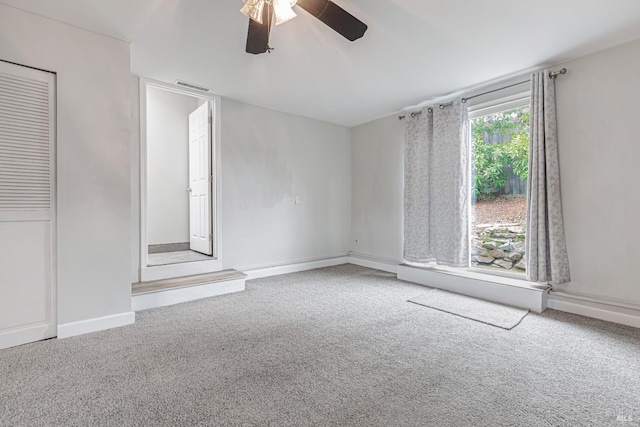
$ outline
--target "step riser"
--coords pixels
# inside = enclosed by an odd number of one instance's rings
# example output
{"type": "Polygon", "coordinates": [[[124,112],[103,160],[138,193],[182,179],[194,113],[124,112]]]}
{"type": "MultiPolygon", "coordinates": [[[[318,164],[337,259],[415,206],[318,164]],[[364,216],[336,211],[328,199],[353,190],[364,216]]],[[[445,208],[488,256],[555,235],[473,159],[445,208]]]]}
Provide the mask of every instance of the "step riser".
{"type": "Polygon", "coordinates": [[[155,292],[184,287],[202,285],[217,282],[222,282],[230,280],[242,279],[246,278],[246,274],[235,270],[225,270],[217,272],[195,275],[184,276],[175,278],[152,281],[140,282],[132,284],[132,295],[137,295],[151,292],[155,292]]]}
{"type": "Polygon", "coordinates": [[[239,278],[225,281],[218,281],[206,284],[201,284],[176,288],[153,292],[143,293],[132,296],[132,310],[137,311],[166,306],[206,298],[228,294],[245,290],[245,278],[239,278]]]}

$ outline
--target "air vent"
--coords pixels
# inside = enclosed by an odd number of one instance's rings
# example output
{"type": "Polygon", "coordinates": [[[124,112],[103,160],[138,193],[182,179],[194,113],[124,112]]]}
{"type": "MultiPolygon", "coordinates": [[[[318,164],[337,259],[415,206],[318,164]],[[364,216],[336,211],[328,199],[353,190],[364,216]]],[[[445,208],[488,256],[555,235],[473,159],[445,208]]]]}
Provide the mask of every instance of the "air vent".
{"type": "Polygon", "coordinates": [[[211,92],[211,89],[195,84],[183,81],[176,81],[176,84],[180,86],[189,88],[195,90],[207,93],[211,92]]]}

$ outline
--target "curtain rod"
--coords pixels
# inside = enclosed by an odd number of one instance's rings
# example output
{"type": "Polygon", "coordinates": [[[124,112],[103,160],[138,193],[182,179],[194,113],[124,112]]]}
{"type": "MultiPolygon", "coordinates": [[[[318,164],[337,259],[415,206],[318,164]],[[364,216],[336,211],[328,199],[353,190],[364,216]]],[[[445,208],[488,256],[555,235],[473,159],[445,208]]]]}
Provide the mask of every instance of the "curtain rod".
{"type": "MultiPolygon", "coordinates": [[[[506,89],[524,84],[530,82],[530,79],[523,81],[478,94],[473,96],[462,98],[460,102],[465,103],[471,99],[492,93],[500,91],[506,89]]],[[[565,75],[567,71],[566,67],[556,71],[549,72],[549,78],[554,79],[559,75],[565,75]]],[[[439,109],[443,109],[447,106],[452,105],[452,101],[448,103],[442,104],[439,105],[439,109]]],[[[421,114],[421,111],[420,111],[410,113],[411,118],[421,114]]],[[[406,115],[400,115],[397,119],[402,120],[406,118],[406,115]]],[[[431,113],[434,109],[430,107],[427,112],[431,113]]]]}

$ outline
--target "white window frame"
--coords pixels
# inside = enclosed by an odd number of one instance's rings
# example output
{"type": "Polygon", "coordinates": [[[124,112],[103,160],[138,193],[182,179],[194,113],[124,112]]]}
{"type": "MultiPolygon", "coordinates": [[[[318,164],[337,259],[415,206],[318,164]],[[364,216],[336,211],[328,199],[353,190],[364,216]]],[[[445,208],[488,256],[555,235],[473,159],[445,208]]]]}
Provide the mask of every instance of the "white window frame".
{"type": "MultiPolygon", "coordinates": [[[[481,103],[476,103],[468,107],[468,116],[469,120],[503,111],[530,105],[530,90],[520,92],[481,103]]],[[[476,267],[471,266],[471,253],[469,253],[469,265],[465,270],[470,272],[484,274],[492,276],[498,276],[510,278],[518,280],[527,281],[525,274],[514,273],[505,271],[495,270],[476,267]]],[[[469,247],[471,247],[471,204],[469,204],[469,247]]],[[[471,126],[469,126],[469,154],[471,157],[471,126]]],[[[469,177],[472,178],[471,162],[469,162],[469,177]]]]}
{"type": "Polygon", "coordinates": [[[140,78],[140,212],[140,278],[142,282],[222,271],[221,186],[221,97],[145,78],[140,78]],[[214,170],[214,183],[212,187],[212,230],[214,234],[213,245],[213,257],[208,260],[197,261],[155,266],[148,265],[147,173],[147,87],[156,88],[176,93],[205,99],[212,104],[213,120],[211,159],[214,170]]]}

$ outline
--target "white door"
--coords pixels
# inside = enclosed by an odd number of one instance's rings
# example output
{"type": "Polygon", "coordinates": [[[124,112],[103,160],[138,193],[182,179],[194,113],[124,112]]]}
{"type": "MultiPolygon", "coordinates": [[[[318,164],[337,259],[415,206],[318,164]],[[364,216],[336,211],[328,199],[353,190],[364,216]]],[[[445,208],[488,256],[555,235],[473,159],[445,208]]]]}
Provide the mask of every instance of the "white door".
{"type": "Polygon", "coordinates": [[[190,204],[190,249],[208,255],[212,255],[212,240],[213,242],[211,211],[212,211],[211,196],[212,181],[211,148],[210,103],[206,102],[189,115],[189,182],[190,204]]]}
{"type": "Polygon", "coordinates": [[[0,349],[56,336],[55,288],[53,256],[54,238],[54,154],[54,90],[55,78],[53,74],[7,63],[0,61],[0,349]]]}

